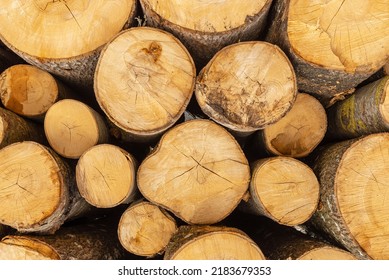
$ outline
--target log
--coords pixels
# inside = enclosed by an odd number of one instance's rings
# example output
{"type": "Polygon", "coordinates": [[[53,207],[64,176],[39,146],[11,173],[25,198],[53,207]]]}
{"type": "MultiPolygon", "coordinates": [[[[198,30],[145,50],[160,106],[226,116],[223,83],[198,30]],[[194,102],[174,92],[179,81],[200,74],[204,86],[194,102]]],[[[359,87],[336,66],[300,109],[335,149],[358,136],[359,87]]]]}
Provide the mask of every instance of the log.
{"type": "Polygon", "coordinates": [[[37,141],[35,142],[45,143],[46,141],[44,134],[43,127],[30,121],[26,120],[12,112],[6,109],[0,108],[0,149],[10,144],[22,141],[37,141]]]}
{"type": "Polygon", "coordinates": [[[355,256],[362,259],[389,259],[389,221],[388,217],[389,203],[386,198],[389,193],[387,186],[387,171],[389,167],[389,133],[379,133],[359,138],[340,142],[323,148],[315,158],[313,169],[318,177],[320,184],[320,199],[318,208],[310,221],[316,228],[322,231],[342,245],[355,256]]]}
{"type": "Polygon", "coordinates": [[[328,119],[328,130],[326,138],[329,140],[342,140],[349,139],[376,133],[389,131],[389,76],[386,76],[378,80],[362,87],[358,89],[350,96],[344,100],[337,102],[327,110],[328,119]]]}
{"type": "Polygon", "coordinates": [[[90,204],[98,208],[112,208],[121,204],[127,204],[134,201],[138,193],[136,183],[136,177],[137,161],[132,155],[123,149],[110,144],[100,144],[90,148],[82,154],[77,163],[76,170],[76,180],[78,189],[82,197],[90,204]]]}
{"type": "Polygon", "coordinates": [[[246,1],[242,6],[242,2],[237,0],[229,1],[203,1],[197,0],[186,3],[176,0],[161,1],[151,0],[141,0],[140,2],[145,16],[147,26],[148,25],[166,30],[179,38],[188,49],[195,61],[198,68],[201,69],[219,50],[228,45],[242,41],[256,40],[260,35],[265,26],[267,17],[272,1],[270,0],[264,0],[246,1]]]}
{"type": "Polygon", "coordinates": [[[389,32],[388,25],[389,5],[378,0],[360,2],[339,0],[333,1],[322,0],[318,1],[275,0],[271,14],[273,19],[265,40],[280,46],[288,56],[295,68],[299,90],[314,95],[326,108],[353,91],[355,87],[382,67],[387,62],[389,51],[389,32]]]}
{"type": "Polygon", "coordinates": [[[0,38],[9,48],[31,64],[58,76],[62,79],[74,85],[88,87],[93,85],[93,76],[98,57],[102,48],[113,36],[131,25],[135,17],[137,1],[133,0],[106,1],[102,0],[90,1],[86,0],[78,1],[50,1],[44,0],[36,1],[32,4],[28,1],[15,4],[13,0],[5,0],[0,5],[0,38]]]}
{"type": "Polygon", "coordinates": [[[302,162],[293,158],[277,156],[279,157],[266,158],[256,161],[251,166],[252,178],[250,182],[249,191],[250,195],[247,201],[241,201],[240,209],[252,214],[265,216],[275,221],[280,224],[291,226],[302,224],[308,220],[313,214],[318,206],[319,196],[319,183],[312,169],[302,162]]]}
{"type": "Polygon", "coordinates": [[[16,236],[10,235],[3,238],[0,243],[0,260],[59,260],[60,257],[56,251],[52,247],[45,243],[36,239],[22,236],[16,236]]]}
{"type": "Polygon", "coordinates": [[[295,100],[297,92],[296,81],[293,68],[285,54],[276,46],[265,42],[254,41],[237,43],[226,47],[219,51],[200,72],[197,78],[195,94],[197,101],[203,112],[215,121],[241,136],[247,135],[279,120],[290,110],[295,100]]]}
{"type": "Polygon", "coordinates": [[[69,98],[73,97],[74,95],[67,87],[57,79],[56,79],[49,73],[38,68],[37,67],[25,64],[18,64],[8,68],[0,74],[0,97],[4,107],[13,112],[22,116],[43,122],[45,114],[52,105],[60,99],[69,98]]]}
{"type": "Polygon", "coordinates": [[[126,250],[136,255],[152,258],[158,254],[163,254],[165,249],[171,238],[177,229],[176,221],[174,219],[167,211],[147,201],[143,200],[132,203],[130,206],[122,215],[118,227],[118,231],[119,241],[126,250]]]}
{"type": "Polygon", "coordinates": [[[8,252],[4,252],[4,258],[9,260],[12,255],[16,255],[16,259],[24,258],[23,251],[25,249],[15,245],[28,245],[38,243],[43,245],[38,247],[28,248],[36,254],[42,254],[42,246],[50,248],[56,258],[62,260],[113,260],[134,259],[137,257],[130,254],[123,249],[120,244],[116,234],[116,228],[114,222],[118,223],[116,217],[106,216],[108,217],[91,220],[85,220],[75,221],[70,224],[66,224],[59,229],[54,235],[35,235],[13,236],[7,236],[2,240],[9,243],[8,252]],[[20,244],[22,239],[24,244],[20,244]]]}
{"type": "Polygon", "coordinates": [[[102,116],[90,107],[82,102],[71,99],[63,99],[51,106],[47,112],[44,121],[44,129],[46,137],[51,147],[60,155],[66,158],[77,159],[87,150],[95,145],[108,142],[109,138],[109,133],[108,128],[104,119],[102,116]]]}
{"type": "Polygon", "coordinates": [[[261,250],[256,243],[249,238],[245,233],[238,229],[231,227],[201,226],[181,226],[171,239],[166,249],[164,257],[165,260],[264,260],[265,258],[261,250]]]}
{"type": "Polygon", "coordinates": [[[383,70],[385,75],[389,75],[389,61],[384,65],[383,70]]]}
{"type": "Polygon", "coordinates": [[[0,209],[0,223],[4,224],[16,229],[20,232],[54,233],[65,221],[78,216],[90,210],[90,206],[82,199],[77,190],[75,184],[74,175],[71,168],[49,148],[35,142],[28,141],[11,144],[0,150],[0,203],[2,206],[0,209]]]}
{"type": "Polygon", "coordinates": [[[236,140],[222,127],[209,120],[191,120],[176,126],[163,135],[158,145],[146,159],[140,165],[137,175],[138,188],[145,198],[151,202],[168,210],[189,224],[211,224],[219,222],[235,209],[248,189],[250,174],[248,162],[236,140]]]}
{"type": "Polygon", "coordinates": [[[157,138],[177,121],[184,111],[193,93],[194,83],[196,73],[193,61],[185,47],[172,35],[164,31],[147,27],[136,27],[122,32],[112,39],[102,51],[96,70],[94,87],[97,101],[112,124],[117,130],[118,137],[124,141],[148,142],[157,138]]]}
{"type": "Polygon", "coordinates": [[[356,258],[349,252],[326,241],[313,238],[290,227],[280,225],[273,222],[260,220],[260,221],[253,223],[255,224],[249,232],[249,236],[259,245],[267,260],[356,260],[356,258]]]}
{"type": "Polygon", "coordinates": [[[281,156],[287,156],[297,158],[302,158],[307,156],[322,142],[327,130],[327,116],[325,110],[319,101],[310,95],[303,93],[299,93],[293,106],[289,112],[282,118],[273,124],[267,126],[262,130],[255,133],[250,145],[251,146],[250,152],[261,157],[267,157],[272,155],[281,156]]]}

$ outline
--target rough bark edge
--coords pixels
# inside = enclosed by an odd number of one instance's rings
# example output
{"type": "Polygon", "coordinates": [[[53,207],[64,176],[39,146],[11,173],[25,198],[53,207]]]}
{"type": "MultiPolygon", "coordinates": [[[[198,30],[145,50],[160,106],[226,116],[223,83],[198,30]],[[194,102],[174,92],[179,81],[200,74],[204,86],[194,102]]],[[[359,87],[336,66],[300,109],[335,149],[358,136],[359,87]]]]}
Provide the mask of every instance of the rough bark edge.
{"type": "Polygon", "coordinates": [[[247,16],[244,25],[235,28],[224,32],[204,32],[192,30],[173,23],[163,18],[153,10],[151,8],[148,4],[141,0],[140,4],[146,18],[146,24],[154,27],[161,28],[171,33],[178,38],[186,46],[196,63],[197,68],[200,69],[207,64],[207,63],[217,51],[228,45],[242,41],[254,40],[258,38],[265,26],[267,17],[271,6],[272,0],[267,0],[265,4],[259,13],[253,16],[247,16]]]}
{"type": "MultiPolygon", "coordinates": [[[[0,40],[11,50],[30,64],[57,76],[64,81],[70,84],[72,84],[81,88],[93,88],[93,79],[95,70],[100,53],[105,44],[87,53],[65,59],[58,59],[44,58],[33,56],[21,51],[14,47],[0,35],[0,40]]],[[[138,1],[134,0],[134,5],[127,21],[123,26],[122,30],[126,29],[135,22],[135,16],[137,12],[138,1]]]]}
{"type": "Polygon", "coordinates": [[[26,141],[33,141],[38,142],[44,144],[47,142],[45,138],[43,128],[37,124],[24,119],[11,111],[4,109],[0,107],[0,116],[5,124],[4,127],[5,128],[3,138],[0,143],[0,149],[4,147],[17,142],[26,141]]]}
{"type": "Polygon", "coordinates": [[[358,89],[346,99],[335,104],[327,110],[328,122],[329,126],[328,127],[326,138],[332,140],[343,140],[368,135],[374,133],[384,132],[389,131],[389,124],[384,120],[380,109],[380,105],[383,101],[385,97],[385,94],[389,94],[385,92],[385,86],[389,81],[389,75],[358,89]]]}
{"type": "MultiPolygon", "coordinates": [[[[181,110],[177,114],[172,120],[171,122],[161,128],[146,131],[127,129],[129,128],[124,128],[109,114],[105,112],[103,104],[96,94],[95,94],[97,102],[99,106],[104,112],[109,126],[110,134],[111,135],[118,140],[125,142],[129,142],[148,143],[156,141],[170,128],[175,125],[184,113],[191,100],[195,86],[196,75],[195,73],[196,71],[194,61],[186,47],[182,43],[179,39],[172,34],[166,31],[159,29],[156,30],[164,33],[173,39],[182,49],[187,55],[190,63],[191,62],[193,69],[193,78],[192,87],[190,91],[190,94],[183,104],[181,110]]],[[[100,52],[100,54],[103,54],[110,44],[113,41],[123,34],[128,30],[123,30],[117,34],[104,46],[100,52]]],[[[98,91],[98,85],[97,79],[94,79],[93,84],[94,92],[97,93],[98,91]]],[[[95,69],[95,74],[99,69],[101,60],[99,56],[95,69]]],[[[156,28],[150,27],[141,27],[147,29],[154,29],[156,28]]],[[[139,27],[132,27],[135,28],[141,28],[139,27]]]]}
{"type": "Polygon", "coordinates": [[[379,69],[374,69],[369,72],[357,69],[355,73],[351,74],[344,71],[329,69],[307,62],[299,56],[295,54],[290,44],[287,32],[287,28],[290,0],[275,0],[270,14],[273,21],[267,34],[266,40],[280,46],[288,56],[294,66],[297,78],[298,88],[302,91],[311,94],[321,102],[324,107],[330,106],[339,100],[343,100],[345,96],[353,92],[355,87],[374,73],[379,69]]]}
{"type": "Polygon", "coordinates": [[[192,226],[184,225],[179,227],[175,234],[172,237],[169,243],[166,248],[164,256],[164,260],[171,260],[175,255],[179,249],[199,237],[204,236],[211,235],[217,233],[225,232],[240,236],[261,252],[264,260],[265,258],[261,250],[255,242],[245,233],[239,229],[231,227],[221,226],[192,226]]]}
{"type": "Polygon", "coordinates": [[[343,218],[338,205],[338,201],[335,192],[335,184],[338,168],[343,158],[343,156],[350,148],[351,150],[353,144],[361,140],[359,138],[341,142],[326,147],[321,150],[316,157],[312,168],[316,174],[320,184],[320,196],[319,205],[309,222],[316,228],[343,246],[359,259],[371,259],[354,238],[343,218]]]}

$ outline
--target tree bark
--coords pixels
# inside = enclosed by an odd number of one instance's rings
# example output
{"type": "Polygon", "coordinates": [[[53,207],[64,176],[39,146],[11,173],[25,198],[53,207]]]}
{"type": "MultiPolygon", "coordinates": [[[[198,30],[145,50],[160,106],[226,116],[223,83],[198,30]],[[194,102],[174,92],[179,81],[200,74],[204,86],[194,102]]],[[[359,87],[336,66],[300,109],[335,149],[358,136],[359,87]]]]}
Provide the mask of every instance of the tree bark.
{"type": "Polygon", "coordinates": [[[138,193],[136,182],[136,175],[137,163],[134,157],[125,150],[110,144],[100,144],[90,148],[82,154],[77,163],[76,170],[76,178],[78,190],[83,198],[90,204],[98,208],[112,208],[120,204],[128,204],[135,200],[138,193]]]}
{"type": "Polygon", "coordinates": [[[350,252],[322,240],[315,239],[290,227],[282,226],[269,221],[264,222],[262,220],[255,225],[249,233],[250,237],[259,245],[266,258],[272,260],[357,260],[350,252]]]}
{"type": "Polygon", "coordinates": [[[171,240],[165,252],[164,259],[167,260],[264,260],[265,258],[260,248],[243,232],[235,228],[229,227],[201,226],[181,226],[171,240]]]}
{"type": "Polygon", "coordinates": [[[69,98],[76,96],[72,92],[59,81],[46,71],[41,70],[37,67],[25,64],[19,64],[7,68],[0,76],[0,98],[5,108],[19,115],[39,121],[43,122],[45,114],[52,105],[60,99],[69,98]]]}
{"type": "Polygon", "coordinates": [[[296,100],[291,109],[285,116],[275,123],[267,126],[262,130],[256,132],[251,142],[250,152],[262,157],[266,157],[271,155],[284,156],[288,156],[296,158],[300,158],[308,156],[322,141],[327,131],[327,116],[325,110],[319,101],[310,95],[302,93],[299,93],[296,100]]]}
{"type": "Polygon", "coordinates": [[[318,208],[310,221],[317,228],[324,232],[346,248],[358,258],[367,259],[389,259],[388,241],[389,223],[387,217],[389,204],[386,198],[389,193],[386,183],[389,160],[387,156],[389,152],[389,133],[379,133],[356,139],[344,141],[324,148],[316,157],[313,168],[320,181],[320,199],[318,208]]]}
{"type": "Polygon", "coordinates": [[[220,221],[234,210],[248,189],[250,177],[249,165],[238,143],[225,129],[209,120],[191,120],[178,125],[167,132],[161,139],[158,145],[152,152],[141,164],[138,170],[137,179],[139,190],[147,200],[172,212],[178,217],[191,224],[212,224],[220,221]]]}
{"type": "Polygon", "coordinates": [[[108,142],[109,138],[109,130],[103,117],[89,106],[79,101],[71,99],[64,99],[57,102],[52,106],[50,107],[45,116],[44,125],[45,134],[50,145],[57,153],[64,157],[72,159],[77,159],[87,150],[95,145],[108,142]]]}
{"type": "Polygon", "coordinates": [[[81,197],[78,192],[75,185],[74,175],[71,168],[50,149],[35,142],[26,141],[10,145],[0,150],[0,194],[0,223],[7,225],[16,229],[20,232],[54,233],[65,221],[78,216],[85,212],[91,208],[81,197]]]}
{"type": "Polygon", "coordinates": [[[77,86],[91,87],[93,83],[93,76],[98,57],[103,46],[116,34],[132,25],[135,16],[137,0],[106,1],[102,0],[92,1],[36,1],[36,3],[24,2],[14,5],[12,0],[2,1],[0,8],[0,26],[2,26],[0,33],[0,39],[12,50],[31,64],[58,76],[62,79],[77,86]],[[91,30],[93,30],[93,36],[91,36],[91,30]],[[22,16],[27,14],[31,16],[22,16]]]}
{"type": "Polygon", "coordinates": [[[206,2],[197,0],[185,3],[175,0],[164,1],[148,0],[141,0],[140,2],[144,12],[147,25],[164,29],[179,38],[188,49],[195,61],[198,68],[200,69],[221,49],[226,46],[242,41],[256,40],[260,35],[265,26],[267,17],[272,1],[270,0],[256,0],[248,2],[242,5],[241,1],[208,1],[206,2]]]}
{"type": "Polygon", "coordinates": [[[290,110],[296,98],[297,90],[294,71],[288,59],[282,51],[276,46],[265,42],[254,41],[237,43],[224,48],[215,55],[212,59],[200,72],[197,78],[195,92],[197,101],[203,112],[218,123],[226,127],[239,136],[246,136],[279,120],[290,110]]]}
{"type": "Polygon", "coordinates": [[[328,109],[328,125],[327,140],[342,140],[349,139],[376,133],[389,131],[389,76],[386,76],[378,80],[362,87],[358,89],[350,96],[344,100],[336,103],[328,109]]]}
{"type": "Polygon", "coordinates": [[[278,223],[289,226],[293,226],[301,224],[307,221],[313,214],[317,208],[319,197],[319,184],[317,179],[311,168],[296,159],[285,157],[274,157],[258,160],[252,164],[252,177],[250,183],[249,191],[250,195],[247,201],[242,201],[239,209],[253,214],[266,216],[278,223]]]}
{"type": "Polygon", "coordinates": [[[12,112],[6,109],[0,108],[0,149],[10,144],[22,141],[35,141],[41,143],[46,143],[43,128],[37,124],[30,121],[26,120],[12,112]]]}
{"type": "Polygon", "coordinates": [[[165,210],[149,202],[143,200],[132,203],[128,209],[122,214],[118,227],[118,234],[120,242],[126,250],[136,255],[143,256],[151,258],[158,254],[163,254],[165,249],[171,238],[178,228],[173,217],[165,210]]]}
{"type": "Polygon", "coordinates": [[[353,90],[356,86],[374,73],[384,65],[388,58],[389,50],[389,32],[387,26],[387,17],[389,13],[389,6],[384,4],[380,1],[359,2],[349,1],[320,1],[316,2],[291,0],[275,0],[272,12],[273,19],[266,40],[280,46],[289,57],[296,71],[298,87],[300,91],[312,94],[326,107],[342,99],[353,90]]]}
{"type": "Polygon", "coordinates": [[[184,111],[193,93],[194,83],[196,73],[193,61],[186,49],[173,35],[161,30],[145,27],[139,27],[126,30],[111,40],[103,50],[97,66],[94,86],[97,100],[112,124],[118,131],[118,135],[122,140],[144,142],[155,140],[176,122],[184,111]]]}

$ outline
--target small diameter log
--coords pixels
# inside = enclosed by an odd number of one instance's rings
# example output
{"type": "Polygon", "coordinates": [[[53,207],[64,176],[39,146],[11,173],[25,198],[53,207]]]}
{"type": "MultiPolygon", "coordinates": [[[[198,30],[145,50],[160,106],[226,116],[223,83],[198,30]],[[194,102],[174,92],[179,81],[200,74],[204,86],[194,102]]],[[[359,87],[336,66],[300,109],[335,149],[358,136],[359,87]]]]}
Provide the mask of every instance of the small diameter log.
{"type": "Polygon", "coordinates": [[[239,209],[249,212],[253,214],[266,216],[278,223],[289,226],[293,226],[301,224],[307,221],[313,214],[317,207],[319,199],[319,183],[312,169],[300,161],[287,157],[274,157],[258,160],[252,164],[252,177],[249,188],[250,196],[247,202],[242,202],[239,209]]]}
{"type": "Polygon", "coordinates": [[[171,238],[178,228],[173,217],[166,212],[166,211],[151,203],[146,201],[140,201],[132,204],[123,214],[119,222],[118,229],[118,234],[120,242],[126,250],[136,255],[148,257],[152,257],[158,254],[163,254],[164,251],[171,238]]]}
{"type": "Polygon", "coordinates": [[[146,27],[138,27],[124,31],[112,39],[102,51],[96,70],[94,87],[97,100],[100,106],[116,129],[119,136],[122,140],[144,142],[150,141],[158,137],[176,122],[180,118],[191,98],[193,91],[196,72],[193,61],[185,47],[172,35],[164,31],[146,27]]]}
{"type": "Polygon", "coordinates": [[[68,98],[72,96],[72,93],[60,82],[47,72],[33,66],[25,64],[20,64],[7,68],[0,76],[0,97],[4,107],[13,112],[22,116],[38,120],[43,121],[46,112],[52,105],[60,99],[68,98]]]}
{"type": "Polygon", "coordinates": [[[133,202],[137,194],[136,177],[137,162],[134,157],[126,151],[116,146],[108,144],[100,144],[92,147],[82,154],[77,163],[76,170],[76,178],[78,190],[83,198],[92,205],[98,208],[111,208],[121,204],[133,202]]]}
{"type": "Polygon", "coordinates": [[[320,201],[317,210],[310,220],[316,228],[320,229],[341,244],[358,258],[367,259],[389,259],[389,208],[387,180],[389,165],[389,132],[370,135],[362,138],[345,141],[326,147],[317,156],[313,168],[318,177],[320,184],[320,201]]]}
{"type": "Polygon", "coordinates": [[[349,252],[321,240],[315,239],[292,228],[268,222],[260,223],[250,234],[250,237],[258,244],[260,244],[261,249],[267,259],[274,260],[356,260],[356,258],[349,252]]]}
{"type": "Polygon", "coordinates": [[[36,239],[28,237],[20,236],[16,236],[10,235],[3,238],[0,243],[0,260],[59,260],[60,257],[56,251],[52,247],[45,243],[36,239]]]}
{"type": "Polygon", "coordinates": [[[21,2],[16,6],[12,0],[5,0],[0,3],[0,39],[12,50],[29,63],[58,76],[67,82],[82,87],[92,87],[94,71],[101,49],[113,36],[131,25],[135,17],[137,0],[129,0],[108,1],[102,0],[57,1],[39,0],[31,2],[21,2]]]}
{"type": "Polygon", "coordinates": [[[357,2],[340,0],[332,1],[322,0],[313,2],[308,0],[275,0],[272,11],[273,20],[267,36],[266,40],[280,46],[288,56],[293,64],[296,72],[298,87],[300,91],[313,94],[326,107],[341,99],[352,91],[359,84],[381,68],[387,62],[389,51],[389,31],[388,27],[389,5],[379,0],[357,2]]]}
{"type": "Polygon", "coordinates": [[[269,155],[288,156],[296,158],[306,157],[316,148],[323,139],[327,130],[327,116],[325,110],[319,101],[310,95],[299,92],[291,110],[285,116],[275,123],[267,126],[262,130],[256,132],[251,144],[253,148],[251,149],[254,154],[263,155],[269,155]]]}
{"type": "Polygon", "coordinates": [[[232,212],[237,206],[248,189],[250,174],[248,162],[239,145],[233,137],[222,127],[209,120],[191,120],[176,126],[163,135],[158,146],[153,151],[142,163],[138,169],[137,178],[139,190],[146,199],[172,212],[178,217],[190,224],[212,224],[220,221],[232,212]]]}
{"type": "Polygon", "coordinates": [[[362,87],[358,89],[350,96],[346,99],[336,103],[328,109],[328,125],[327,138],[331,140],[342,140],[354,138],[374,133],[389,131],[389,76],[386,76],[378,80],[362,87]]]}
{"type": "Polygon", "coordinates": [[[255,0],[242,2],[238,0],[226,1],[205,1],[197,0],[184,3],[178,0],[159,1],[153,0],[141,0],[140,2],[146,17],[146,24],[159,28],[164,29],[178,37],[184,44],[192,55],[198,67],[201,68],[221,49],[226,46],[241,41],[256,40],[259,36],[266,22],[267,15],[271,5],[272,0],[255,0]]]}
{"type": "Polygon", "coordinates": [[[285,54],[277,46],[264,42],[255,41],[239,43],[225,47],[215,55],[209,63],[202,69],[197,78],[195,92],[197,101],[203,112],[218,123],[226,127],[240,136],[248,135],[282,118],[291,108],[295,100],[297,92],[296,81],[293,68],[285,54]]]}
{"type": "Polygon", "coordinates": [[[59,101],[49,108],[46,114],[44,122],[44,130],[48,141],[50,145],[57,153],[66,158],[77,159],[88,149],[95,145],[108,142],[109,138],[109,134],[108,129],[102,116],[90,107],[82,102],[71,99],[64,99],[59,101]]]}
{"type": "Polygon", "coordinates": [[[45,138],[43,129],[40,125],[24,119],[23,118],[8,110],[0,107],[0,149],[4,147],[13,143],[24,141],[35,141],[41,143],[45,143],[45,138]]]}
{"type": "Polygon", "coordinates": [[[167,260],[264,260],[265,258],[260,248],[243,232],[235,228],[229,227],[201,226],[181,226],[171,240],[165,252],[164,259],[167,260]]]}
{"type": "Polygon", "coordinates": [[[91,208],[81,197],[77,191],[75,184],[74,176],[71,169],[50,149],[35,142],[26,141],[10,145],[0,150],[0,206],[0,223],[11,226],[21,232],[54,233],[65,221],[78,215],[91,208]]]}

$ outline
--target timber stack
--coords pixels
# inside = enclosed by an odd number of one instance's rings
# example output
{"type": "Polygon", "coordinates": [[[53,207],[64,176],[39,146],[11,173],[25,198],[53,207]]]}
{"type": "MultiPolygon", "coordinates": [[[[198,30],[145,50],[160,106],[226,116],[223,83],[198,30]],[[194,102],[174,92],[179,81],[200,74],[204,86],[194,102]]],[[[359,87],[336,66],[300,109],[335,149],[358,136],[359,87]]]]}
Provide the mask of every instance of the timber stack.
{"type": "Polygon", "coordinates": [[[163,259],[167,260],[198,259],[389,259],[389,188],[386,182],[389,168],[389,0],[347,1],[248,0],[190,1],[166,0],[72,1],[23,1],[1,0],[0,8],[0,259],[163,259]]]}

